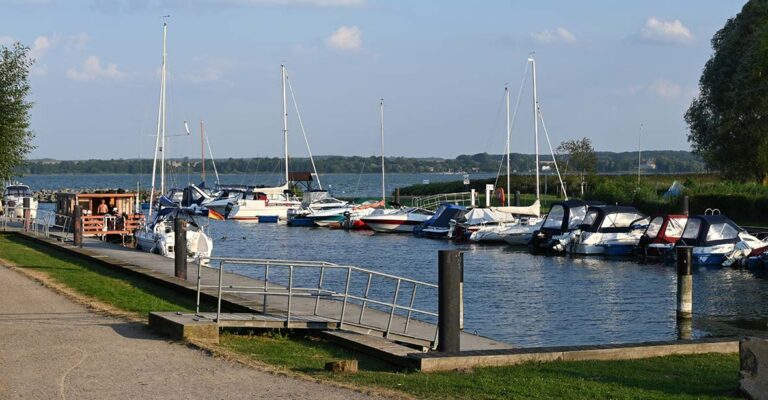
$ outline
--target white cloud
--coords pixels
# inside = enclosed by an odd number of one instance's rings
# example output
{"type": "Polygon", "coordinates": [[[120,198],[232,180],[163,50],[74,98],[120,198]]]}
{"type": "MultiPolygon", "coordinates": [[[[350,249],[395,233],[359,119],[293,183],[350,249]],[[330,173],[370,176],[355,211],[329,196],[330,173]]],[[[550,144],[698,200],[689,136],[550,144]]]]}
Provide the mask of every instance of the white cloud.
{"type": "Polygon", "coordinates": [[[347,27],[349,26],[341,26],[325,40],[326,46],[333,49],[349,51],[359,50],[362,49],[362,31],[356,26],[347,27]]]}
{"type": "Polygon", "coordinates": [[[53,45],[54,41],[50,38],[45,36],[38,36],[34,41],[29,52],[29,56],[33,59],[37,60],[41,59],[45,52],[50,49],[53,45]]]}
{"type": "Polygon", "coordinates": [[[539,32],[535,32],[531,33],[531,38],[535,41],[539,43],[545,44],[558,43],[572,43],[577,41],[576,36],[563,27],[559,27],[553,30],[547,30],[539,32]]]}
{"type": "Polygon", "coordinates": [[[84,32],[76,34],[67,37],[66,42],[66,46],[68,50],[75,51],[82,51],[85,47],[87,43],[90,39],[90,36],[84,32]]]}
{"type": "Polygon", "coordinates": [[[660,97],[664,98],[671,99],[679,97],[682,93],[682,89],[681,85],[672,82],[664,79],[657,79],[649,85],[647,89],[652,93],[660,97]]]}
{"type": "Polygon", "coordinates": [[[105,66],[102,66],[98,56],[89,56],[79,68],[70,68],[66,74],[69,79],[80,81],[120,80],[126,77],[125,73],[119,70],[116,64],[110,63],[105,66]]]}
{"type": "Polygon", "coordinates": [[[665,43],[688,44],[694,41],[694,37],[690,30],[679,20],[667,21],[661,20],[651,15],[646,21],[644,26],[640,32],[640,38],[648,42],[665,43]]]}

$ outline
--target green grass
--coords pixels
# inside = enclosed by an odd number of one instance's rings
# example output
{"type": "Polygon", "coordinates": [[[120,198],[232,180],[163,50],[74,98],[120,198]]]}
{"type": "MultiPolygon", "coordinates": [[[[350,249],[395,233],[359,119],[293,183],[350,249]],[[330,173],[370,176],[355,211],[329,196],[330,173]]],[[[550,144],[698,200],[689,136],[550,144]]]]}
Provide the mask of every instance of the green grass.
{"type": "MultiPolygon", "coordinates": [[[[221,346],[254,360],[322,380],[329,380],[360,386],[392,390],[427,399],[550,399],[557,398],[580,399],[670,399],[704,399],[731,398],[738,393],[738,356],[715,354],[665,357],[641,360],[615,361],[532,363],[507,367],[483,368],[462,372],[425,373],[398,369],[381,361],[337,346],[325,340],[288,332],[283,334],[242,335],[222,334],[221,346]],[[359,359],[360,372],[356,374],[332,374],[323,370],[324,364],[329,361],[349,358],[359,359]]],[[[73,289],[78,293],[111,305],[117,308],[144,316],[150,311],[191,311],[194,307],[193,300],[164,287],[146,282],[141,279],[39,244],[16,235],[0,235],[0,257],[12,262],[21,268],[32,269],[45,273],[54,280],[73,289]]]]}
{"type": "Polygon", "coordinates": [[[338,347],[321,339],[309,338],[297,334],[288,336],[271,334],[251,336],[222,335],[221,345],[235,352],[247,355],[253,359],[316,378],[399,391],[424,399],[553,399],[557,398],[578,399],[711,399],[736,397],[738,388],[738,356],[713,354],[663,357],[642,360],[529,363],[516,366],[480,368],[462,372],[456,371],[432,373],[399,370],[379,361],[338,347]],[[360,370],[357,374],[333,374],[322,370],[327,361],[358,358],[360,370]]]}
{"type": "Polygon", "coordinates": [[[193,311],[195,306],[194,299],[189,296],[183,296],[168,288],[148,282],[142,279],[75,256],[34,242],[17,235],[0,235],[0,257],[13,263],[20,268],[43,272],[55,281],[71,288],[78,293],[123,310],[145,317],[151,311],[193,311]]]}

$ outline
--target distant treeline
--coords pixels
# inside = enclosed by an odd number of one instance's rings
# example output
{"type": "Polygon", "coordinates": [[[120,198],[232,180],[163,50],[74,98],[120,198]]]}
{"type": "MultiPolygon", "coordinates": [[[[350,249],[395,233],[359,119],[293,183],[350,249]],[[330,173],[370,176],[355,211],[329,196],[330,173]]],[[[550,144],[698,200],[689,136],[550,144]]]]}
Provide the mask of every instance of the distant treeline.
{"type": "MultiPolygon", "coordinates": [[[[487,172],[495,172],[499,170],[502,160],[502,154],[479,153],[472,155],[460,155],[454,159],[402,157],[387,157],[385,162],[387,171],[393,173],[487,172]]],[[[23,175],[34,174],[135,174],[152,172],[152,159],[127,159],[62,161],[45,159],[28,161],[18,172],[23,175]]],[[[687,151],[648,151],[642,153],[642,170],[647,173],[672,173],[705,172],[704,162],[698,157],[687,151]]],[[[380,170],[380,158],[375,156],[368,157],[352,156],[317,156],[315,161],[319,173],[345,173],[376,172],[380,170]]],[[[283,165],[282,158],[234,158],[220,159],[215,161],[219,173],[270,173],[282,171],[283,165]]],[[[638,167],[638,154],[634,152],[597,152],[597,173],[616,173],[636,171],[638,167]]],[[[511,168],[515,173],[528,173],[534,171],[535,155],[513,153],[510,158],[511,168]]],[[[184,159],[166,160],[168,168],[178,171],[200,172],[202,168],[201,159],[184,159]]],[[[311,171],[311,165],[308,158],[291,158],[290,163],[290,171],[311,171]]],[[[561,170],[567,171],[567,163],[558,156],[561,170]]],[[[206,171],[213,172],[212,160],[206,160],[206,171]]],[[[541,161],[552,161],[551,156],[541,156],[541,161]]]]}

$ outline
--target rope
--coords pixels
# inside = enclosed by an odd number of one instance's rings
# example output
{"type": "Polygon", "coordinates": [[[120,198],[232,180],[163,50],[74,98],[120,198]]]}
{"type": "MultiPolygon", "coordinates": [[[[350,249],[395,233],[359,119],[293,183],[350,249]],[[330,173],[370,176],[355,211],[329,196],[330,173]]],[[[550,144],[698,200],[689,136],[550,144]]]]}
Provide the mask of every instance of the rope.
{"type": "Polygon", "coordinates": [[[314,171],[319,187],[322,191],[322,186],[312,154],[310,146],[307,137],[304,126],[295,97],[293,89],[287,74],[286,75],[286,80],[296,112],[299,123],[307,148],[312,167],[314,171]]]}

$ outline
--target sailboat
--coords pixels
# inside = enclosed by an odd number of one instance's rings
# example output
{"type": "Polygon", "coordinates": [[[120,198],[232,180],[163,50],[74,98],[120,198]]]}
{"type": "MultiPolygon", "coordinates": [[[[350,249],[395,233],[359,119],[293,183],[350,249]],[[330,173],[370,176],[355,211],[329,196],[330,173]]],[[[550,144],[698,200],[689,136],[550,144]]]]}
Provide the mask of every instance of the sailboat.
{"type": "MultiPolygon", "coordinates": [[[[414,207],[394,209],[374,209],[370,214],[359,218],[363,223],[376,232],[390,233],[394,232],[405,233],[411,233],[418,226],[432,217],[434,213],[430,211],[414,207]]],[[[381,172],[382,198],[381,202],[386,206],[385,162],[384,164],[384,105],[383,98],[380,102],[380,123],[381,145],[381,172]]]]}
{"type": "MultiPolygon", "coordinates": [[[[539,156],[540,152],[539,145],[539,118],[541,117],[539,107],[536,76],[536,67],[534,58],[530,56],[527,61],[531,68],[532,86],[533,126],[535,154],[536,199],[532,205],[522,207],[510,205],[510,196],[506,196],[507,200],[506,206],[498,207],[491,207],[488,211],[496,215],[500,215],[506,217],[490,225],[482,219],[484,225],[470,230],[469,240],[474,242],[489,241],[502,241],[512,245],[527,245],[533,233],[539,229],[543,221],[540,215],[540,177],[539,156]]],[[[507,125],[507,193],[511,190],[509,182],[510,176],[510,136],[511,132],[509,90],[505,87],[505,94],[507,125]]],[[[467,219],[474,217],[470,212],[467,219]]]]}
{"type": "Polygon", "coordinates": [[[182,208],[163,195],[165,191],[165,177],[166,105],[166,69],[167,54],[166,47],[167,23],[163,24],[163,52],[161,74],[161,86],[155,152],[153,164],[152,187],[150,192],[149,223],[134,232],[134,237],[138,249],[160,254],[169,258],[174,258],[174,218],[184,218],[188,223],[187,234],[187,253],[190,261],[196,261],[201,258],[210,258],[213,246],[212,240],[205,232],[203,227],[197,223],[189,210],[182,208]],[[157,200],[155,186],[157,173],[158,153],[160,157],[160,196],[157,200]],[[154,207],[158,205],[156,213],[154,207]]]}
{"type": "Polygon", "coordinates": [[[283,221],[288,219],[289,210],[294,210],[301,207],[301,201],[294,196],[289,185],[290,181],[289,170],[287,110],[286,83],[286,75],[285,66],[281,64],[281,80],[283,115],[284,154],[285,164],[285,182],[281,186],[269,187],[219,186],[223,193],[217,198],[204,204],[209,210],[213,210],[227,219],[237,220],[256,221],[276,218],[283,221]]]}

